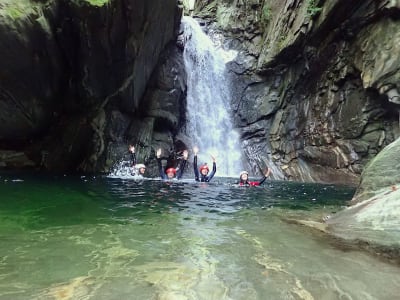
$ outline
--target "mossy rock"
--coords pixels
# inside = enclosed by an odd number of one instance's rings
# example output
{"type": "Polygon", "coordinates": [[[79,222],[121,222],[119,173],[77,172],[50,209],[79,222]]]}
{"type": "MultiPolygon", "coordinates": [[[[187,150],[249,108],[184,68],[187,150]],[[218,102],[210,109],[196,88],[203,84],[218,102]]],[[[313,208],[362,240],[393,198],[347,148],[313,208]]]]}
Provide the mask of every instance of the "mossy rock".
{"type": "Polygon", "coordinates": [[[23,19],[32,14],[37,14],[41,11],[43,6],[51,1],[42,1],[20,0],[16,1],[12,0],[2,0],[0,4],[0,17],[7,18],[12,20],[16,20],[23,19]]]}
{"type": "Polygon", "coordinates": [[[83,0],[83,1],[88,3],[94,6],[98,6],[99,7],[103,6],[111,1],[109,0],[83,0]]]}

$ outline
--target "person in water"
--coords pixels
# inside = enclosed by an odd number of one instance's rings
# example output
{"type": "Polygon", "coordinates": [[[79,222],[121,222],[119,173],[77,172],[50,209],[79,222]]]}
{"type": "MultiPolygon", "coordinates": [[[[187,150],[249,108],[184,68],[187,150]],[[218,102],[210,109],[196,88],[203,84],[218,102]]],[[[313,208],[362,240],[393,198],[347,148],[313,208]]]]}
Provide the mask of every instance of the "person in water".
{"type": "Polygon", "coordinates": [[[212,179],[216,172],[216,161],[215,157],[211,155],[211,157],[213,161],[213,168],[210,174],[209,173],[209,168],[207,164],[206,163],[200,166],[198,170],[197,163],[197,154],[199,150],[197,147],[193,147],[194,154],[194,158],[193,162],[195,178],[196,181],[204,182],[208,182],[212,179]]]}
{"type": "Polygon", "coordinates": [[[162,165],[161,158],[162,150],[158,149],[156,154],[157,158],[158,165],[160,177],[164,180],[171,180],[175,178],[177,179],[181,179],[184,169],[185,168],[188,156],[188,151],[186,150],[183,151],[183,158],[180,163],[179,167],[177,168],[170,167],[164,171],[164,169],[162,165]]]}
{"type": "Polygon", "coordinates": [[[132,145],[129,146],[129,151],[131,154],[131,165],[132,169],[131,170],[131,174],[132,176],[136,176],[143,177],[144,173],[145,173],[146,167],[144,164],[136,164],[136,158],[135,147],[132,145]]]}
{"type": "Polygon", "coordinates": [[[248,174],[248,172],[246,171],[241,171],[240,174],[239,185],[242,186],[258,186],[264,183],[267,178],[270,174],[271,173],[271,169],[267,167],[267,168],[264,174],[264,177],[258,181],[249,181],[248,174]]]}

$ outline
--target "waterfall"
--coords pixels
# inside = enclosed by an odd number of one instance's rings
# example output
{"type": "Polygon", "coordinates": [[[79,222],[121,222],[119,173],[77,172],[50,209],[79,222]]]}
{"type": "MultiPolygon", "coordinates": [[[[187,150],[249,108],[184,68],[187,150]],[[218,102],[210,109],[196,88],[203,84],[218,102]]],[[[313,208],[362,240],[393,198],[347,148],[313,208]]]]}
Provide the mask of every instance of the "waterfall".
{"type": "Polygon", "coordinates": [[[202,30],[200,26],[193,18],[184,16],[182,20],[185,41],[184,54],[184,60],[187,77],[187,122],[186,133],[191,140],[192,146],[199,146],[198,160],[199,165],[207,161],[211,168],[211,160],[210,155],[216,156],[217,162],[217,171],[216,176],[232,176],[236,177],[242,168],[241,150],[238,133],[235,132],[229,115],[230,89],[231,83],[227,74],[226,63],[234,58],[235,54],[231,51],[225,51],[221,48],[216,46],[210,38],[202,30]]]}

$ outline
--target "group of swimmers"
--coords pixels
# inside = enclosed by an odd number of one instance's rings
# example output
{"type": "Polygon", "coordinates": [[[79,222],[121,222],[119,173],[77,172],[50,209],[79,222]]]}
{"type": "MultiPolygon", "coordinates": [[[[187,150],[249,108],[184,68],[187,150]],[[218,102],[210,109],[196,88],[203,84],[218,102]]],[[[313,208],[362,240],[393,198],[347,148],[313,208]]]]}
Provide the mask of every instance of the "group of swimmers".
{"type": "MultiPolygon", "coordinates": [[[[160,177],[164,180],[181,179],[187,162],[188,156],[188,151],[186,150],[183,151],[183,158],[180,162],[179,167],[175,168],[171,167],[164,170],[161,160],[162,149],[158,149],[156,153],[157,160],[160,177]]],[[[197,154],[199,150],[197,147],[193,147],[194,158],[193,162],[194,170],[195,180],[199,182],[210,182],[214,176],[216,172],[216,161],[215,157],[211,155],[212,160],[213,164],[211,172],[207,164],[206,163],[202,165],[198,169],[197,162],[197,154]]],[[[248,172],[246,171],[241,171],[238,184],[242,186],[258,186],[265,182],[265,180],[270,176],[271,170],[268,166],[264,174],[264,177],[257,181],[249,181],[248,172]]],[[[146,166],[143,164],[136,164],[136,158],[135,147],[131,145],[129,148],[129,152],[131,153],[132,167],[132,175],[141,177],[145,174],[146,166]]]]}

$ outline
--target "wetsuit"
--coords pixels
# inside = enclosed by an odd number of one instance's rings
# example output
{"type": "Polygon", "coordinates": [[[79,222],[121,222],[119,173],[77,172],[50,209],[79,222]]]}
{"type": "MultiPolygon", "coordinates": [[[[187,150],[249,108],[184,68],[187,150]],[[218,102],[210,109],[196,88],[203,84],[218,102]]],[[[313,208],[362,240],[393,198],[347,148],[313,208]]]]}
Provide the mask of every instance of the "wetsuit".
{"type": "Polygon", "coordinates": [[[264,176],[263,178],[258,181],[242,181],[242,179],[239,183],[240,186],[258,186],[265,182],[265,180],[268,178],[264,176]]]}
{"type": "Polygon", "coordinates": [[[216,172],[216,164],[217,163],[213,162],[213,168],[210,174],[208,175],[204,175],[200,173],[197,167],[197,155],[195,155],[194,158],[194,163],[193,161],[194,168],[195,180],[197,181],[204,182],[208,182],[212,179],[216,172]]]}
{"type": "Polygon", "coordinates": [[[131,167],[130,172],[132,176],[138,175],[140,174],[136,174],[137,172],[136,167],[135,169],[136,161],[136,153],[134,152],[130,152],[131,156],[131,160],[130,167],[131,167]]]}
{"type": "MultiPolygon", "coordinates": [[[[187,160],[183,159],[182,159],[179,165],[179,168],[176,174],[176,179],[181,179],[181,178],[183,174],[184,169],[186,165],[187,160]]],[[[161,160],[160,158],[157,159],[159,171],[160,177],[164,180],[169,180],[162,165],[161,160]]]]}

